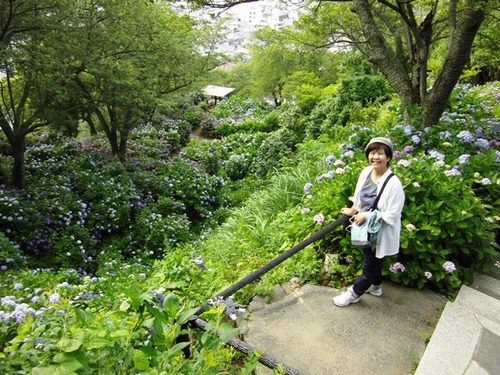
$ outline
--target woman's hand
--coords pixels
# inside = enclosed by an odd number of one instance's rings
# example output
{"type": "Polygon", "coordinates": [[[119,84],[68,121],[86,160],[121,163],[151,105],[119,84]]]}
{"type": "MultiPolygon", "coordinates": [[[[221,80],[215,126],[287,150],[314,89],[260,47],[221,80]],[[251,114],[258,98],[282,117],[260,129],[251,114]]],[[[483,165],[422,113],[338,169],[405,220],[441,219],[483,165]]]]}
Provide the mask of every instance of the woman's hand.
{"type": "Polygon", "coordinates": [[[353,216],[357,214],[357,211],[353,208],[351,208],[345,207],[341,209],[341,214],[348,216],[353,216]]]}
{"type": "Polygon", "coordinates": [[[368,211],[367,212],[363,212],[357,213],[354,217],[354,221],[356,224],[356,225],[360,226],[365,222],[366,218],[372,214],[372,212],[368,211]]]}

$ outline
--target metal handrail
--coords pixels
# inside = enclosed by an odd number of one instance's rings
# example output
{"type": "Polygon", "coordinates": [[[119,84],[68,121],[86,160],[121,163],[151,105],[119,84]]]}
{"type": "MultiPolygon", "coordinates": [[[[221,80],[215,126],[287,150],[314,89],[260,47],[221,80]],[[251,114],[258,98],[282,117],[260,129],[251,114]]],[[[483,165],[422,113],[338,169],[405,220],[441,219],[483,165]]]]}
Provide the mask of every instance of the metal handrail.
{"type": "MultiPolygon", "coordinates": [[[[254,281],[303,249],[312,243],[320,239],[337,227],[347,222],[350,217],[345,215],[340,217],[320,230],[272,260],[262,267],[243,278],[216,295],[214,299],[220,298],[225,299],[232,295],[247,285],[254,281]]],[[[300,375],[299,371],[278,361],[270,356],[260,353],[246,343],[240,340],[232,339],[227,342],[227,344],[246,354],[253,352],[259,353],[258,361],[267,367],[272,369],[280,367],[284,369],[286,375],[300,375]]],[[[199,307],[189,325],[205,330],[207,330],[207,322],[197,317],[206,310],[210,303],[206,301],[199,307]]]]}

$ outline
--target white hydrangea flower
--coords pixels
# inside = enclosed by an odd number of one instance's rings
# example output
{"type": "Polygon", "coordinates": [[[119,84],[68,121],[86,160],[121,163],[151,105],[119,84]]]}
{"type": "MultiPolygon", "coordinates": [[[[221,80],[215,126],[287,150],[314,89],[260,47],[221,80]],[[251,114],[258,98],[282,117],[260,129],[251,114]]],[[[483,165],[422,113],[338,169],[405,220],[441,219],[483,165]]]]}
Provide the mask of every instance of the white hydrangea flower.
{"type": "Polygon", "coordinates": [[[406,229],[410,232],[417,230],[417,229],[414,225],[410,223],[411,224],[407,224],[406,227],[406,229]]]}

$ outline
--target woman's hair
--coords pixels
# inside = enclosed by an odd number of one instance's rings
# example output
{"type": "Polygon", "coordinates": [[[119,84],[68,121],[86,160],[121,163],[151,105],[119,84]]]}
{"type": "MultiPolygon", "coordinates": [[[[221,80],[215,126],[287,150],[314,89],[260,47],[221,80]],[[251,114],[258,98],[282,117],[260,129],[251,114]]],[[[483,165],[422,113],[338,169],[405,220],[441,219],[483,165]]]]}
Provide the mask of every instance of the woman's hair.
{"type": "Polygon", "coordinates": [[[389,163],[392,159],[393,158],[393,154],[392,149],[388,146],[382,143],[378,142],[374,142],[374,143],[369,144],[365,150],[365,155],[367,160],[370,153],[377,150],[382,149],[389,160],[388,161],[387,165],[389,165],[389,163]]]}

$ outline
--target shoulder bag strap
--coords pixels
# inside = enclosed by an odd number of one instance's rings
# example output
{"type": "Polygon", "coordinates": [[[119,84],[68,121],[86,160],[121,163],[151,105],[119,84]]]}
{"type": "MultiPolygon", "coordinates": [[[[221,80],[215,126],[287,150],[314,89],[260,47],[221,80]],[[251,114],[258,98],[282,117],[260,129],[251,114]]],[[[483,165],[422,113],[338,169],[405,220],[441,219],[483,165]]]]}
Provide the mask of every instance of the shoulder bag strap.
{"type": "Polygon", "coordinates": [[[388,182],[394,175],[394,173],[391,173],[386,179],[383,184],[381,189],[374,202],[370,210],[371,211],[377,209],[378,203],[381,196],[388,182]]]}

